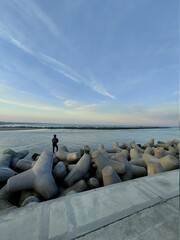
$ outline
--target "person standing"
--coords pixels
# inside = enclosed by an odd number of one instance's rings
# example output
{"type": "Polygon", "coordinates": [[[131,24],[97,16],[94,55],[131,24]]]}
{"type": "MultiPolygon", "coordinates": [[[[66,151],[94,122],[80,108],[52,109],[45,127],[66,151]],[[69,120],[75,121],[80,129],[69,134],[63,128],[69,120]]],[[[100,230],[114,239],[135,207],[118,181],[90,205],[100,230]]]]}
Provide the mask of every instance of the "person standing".
{"type": "Polygon", "coordinates": [[[53,153],[54,153],[56,147],[56,151],[58,151],[58,147],[57,143],[60,141],[58,139],[55,134],[53,138],[52,137],[52,141],[53,153]]]}

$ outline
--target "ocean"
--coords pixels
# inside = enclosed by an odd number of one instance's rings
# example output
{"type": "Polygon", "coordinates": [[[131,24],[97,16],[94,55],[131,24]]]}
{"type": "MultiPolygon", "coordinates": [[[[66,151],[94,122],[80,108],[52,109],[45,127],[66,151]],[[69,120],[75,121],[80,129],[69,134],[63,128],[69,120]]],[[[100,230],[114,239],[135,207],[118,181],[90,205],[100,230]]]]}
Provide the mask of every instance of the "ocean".
{"type": "MultiPolygon", "coordinates": [[[[75,151],[87,145],[93,149],[97,149],[99,144],[103,144],[106,149],[110,149],[112,146],[112,142],[116,141],[120,143],[124,142],[128,143],[131,141],[135,141],[136,143],[145,144],[149,138],[154,138],[155,142],[159,141],[169,141],[173,139],[179,140],[179,129],[175,127],[170,128],[134,129],[113,129],[109,130],[105,129],[104,130],[90,129],[48,129],[16,130],[6,130],[0,131],[0,154],[5,149],[11,149],[17,151],[25,149],[29,150],[30,154],[36,153],[40,153],[44,150],[52,151],[51,139],[55,133],[59,140],[59,145],[63,144],[67,147],[69,151],[75,151]]],[[[33,124],[33,126],[45,127],[49,126],[53,126],[58,127],[58,124],[47,125],[49,124],[33,124]]],[[[16,126],[23,126],[22,123],[16,123],[16,126]]],[[[29,124],[25,124],[24,126],[29,126],[29,124]]],[[[10,123],[9,126],[13,126],[10,123]]]]}

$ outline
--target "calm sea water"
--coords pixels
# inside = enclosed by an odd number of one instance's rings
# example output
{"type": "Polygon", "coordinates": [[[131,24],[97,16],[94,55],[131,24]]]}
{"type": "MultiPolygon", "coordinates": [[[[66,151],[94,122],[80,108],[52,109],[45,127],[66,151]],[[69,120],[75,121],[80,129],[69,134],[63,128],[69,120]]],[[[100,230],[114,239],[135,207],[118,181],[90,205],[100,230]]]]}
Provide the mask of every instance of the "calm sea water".
{"type": "Polygon", "coordinates": [[[159,140],[164,141],[168,141],[174,139],[179,139],[179,128],[164,128],[160,129],[139,129],[107,130],[91,130],[77,129],[73,130],[69,129],[59,129],[51,130],[47,129],[33,130],[14,130],[0,131],[0,153],[5,149],[10,148],[16,151],[26,149],[30,150],[30,154],[35,152],[40,153],[44,150],[52,151],[51,140],[55,133],[59,139],[59,145],[64,144],[70,151],[77,150],[84,147],[85,145],[89,145],[91,148],[96,149],[99,144],[104,144],[105,148],[107,149],[111,148],[112,142],[115,141],[120,142],[124,142],[128,143],[133,140],[137,143],[145,144],[149,138],[154,138],[155,142],[159,140]]]}

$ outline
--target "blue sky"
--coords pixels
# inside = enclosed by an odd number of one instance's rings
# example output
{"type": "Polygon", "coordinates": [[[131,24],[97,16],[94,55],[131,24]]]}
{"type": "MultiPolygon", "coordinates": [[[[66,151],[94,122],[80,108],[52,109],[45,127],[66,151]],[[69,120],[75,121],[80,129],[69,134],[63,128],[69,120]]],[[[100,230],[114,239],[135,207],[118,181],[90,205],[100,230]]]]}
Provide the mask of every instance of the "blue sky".
{"type": "Polygon", "coordinates": [[[15,121],[61,123],[95,123],[143,125],[178,125],[179,115],[178,50],[179,35],[178,16],[178,0],[62,0],[55,0],[51,1],[45,0],[0,0],[0,113],[0,121],[15,121]]]}

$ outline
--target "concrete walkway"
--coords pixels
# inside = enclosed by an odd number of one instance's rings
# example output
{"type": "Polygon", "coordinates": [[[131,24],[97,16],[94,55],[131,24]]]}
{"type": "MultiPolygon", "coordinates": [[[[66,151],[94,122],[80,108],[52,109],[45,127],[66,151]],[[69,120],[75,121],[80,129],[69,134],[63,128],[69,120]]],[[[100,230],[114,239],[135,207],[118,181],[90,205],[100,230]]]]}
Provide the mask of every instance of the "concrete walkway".
{"type": "Polygon", "coordinates": [[[136,240],[155,240],[159,239],[168,240],[175,240],[179,239],[179,170],[171,171],[116,184],[105,187],[60,198],[30,206],[16,209],[9,211],[0,211],[0,240],[34,240],[38,239],[49,240],[57,240],[55,239],[66,240],[72,239],[87,240],[94,239],[103,240],[136,240]]]}
{"type": "Polygon", "coordinates": [[[154,206],[141,211],[116,222],[105,227],[88,234],[77,239],[81,240],[122,240],[165,240],[176,240],[180,239],[179,236],[179,198],[175,197],[164,203],[160,203],[154,206]]]}

